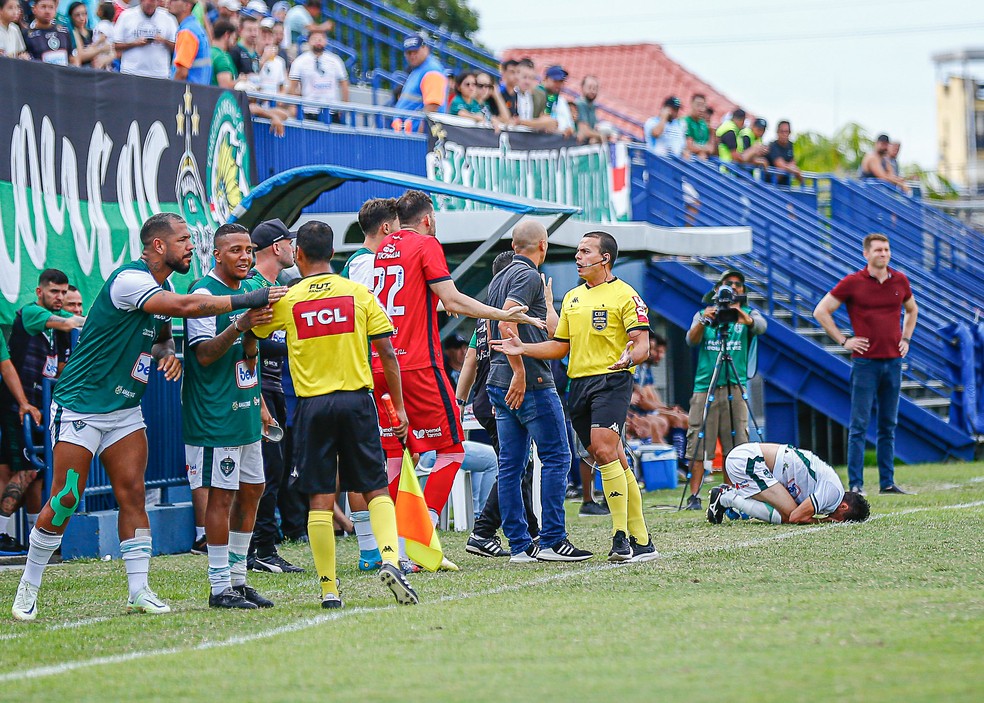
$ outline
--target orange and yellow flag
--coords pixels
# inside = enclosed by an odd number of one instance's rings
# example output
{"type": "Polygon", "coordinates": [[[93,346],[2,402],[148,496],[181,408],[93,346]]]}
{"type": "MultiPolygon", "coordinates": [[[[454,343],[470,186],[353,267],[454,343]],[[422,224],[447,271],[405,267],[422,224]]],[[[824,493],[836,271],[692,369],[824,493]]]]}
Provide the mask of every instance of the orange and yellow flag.
{"type": "Polygon", "coordinates": [[[434,527],[417,478],[414,465],[409,452],[405,450],[403,454],[403,460],[395,506],[399,536],[405,539],[407,556],[413,561],[429,571],[437,571],[443,560],[443,550],[436,531],[434,527]]]}

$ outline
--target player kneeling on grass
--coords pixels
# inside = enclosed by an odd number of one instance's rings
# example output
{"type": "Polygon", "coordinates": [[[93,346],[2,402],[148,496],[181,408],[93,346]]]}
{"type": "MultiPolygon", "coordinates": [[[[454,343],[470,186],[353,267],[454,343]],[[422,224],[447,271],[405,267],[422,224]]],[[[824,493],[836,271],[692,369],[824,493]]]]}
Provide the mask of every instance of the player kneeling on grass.
{"type": "Polygon", "coordinates": [[[395,329],[371,292],[363,285],[331,273],[329,262],[333,255],[333,233],[330,225],[312,220],[298,229],[296,263],[303,276],[273,308],[273,321],[253,327],[252,334],[263,339],[277,330],[285,330],[289,362],[298,400],[294,423],[294,468],[290,477],[296,488],[309,497],[308,536],[322,591],[322,608],[331,609],[342,607],[336,576],[335,539],[332,521],[337,472],[341,491],[361,493],[367,503],[371,526],[383,560],[379,577],[401,604],[417,604],[418,597],[399,567],[396,516],[393,501],[388,492],[386,468],[372,392],[373,377],[366,349],[368,339],[378,354],[400,423],[394,432],[403,439],[409,427],[403,405],[400,370],[390,338],[395,329]]]}
{"type": "Polygon", "coordinates": [[[788,445],[772,443],[747,443],[735,447],[724,460],[729,484],[711,488],[707,519],[713,524],[720,524],[729,508],[770,524],[812,524],[820,522],[863,522],[870,515],[870,506],[864,497],[856,493],[846,493],[839,477],[829,465],[811,452],[788,445]]]}

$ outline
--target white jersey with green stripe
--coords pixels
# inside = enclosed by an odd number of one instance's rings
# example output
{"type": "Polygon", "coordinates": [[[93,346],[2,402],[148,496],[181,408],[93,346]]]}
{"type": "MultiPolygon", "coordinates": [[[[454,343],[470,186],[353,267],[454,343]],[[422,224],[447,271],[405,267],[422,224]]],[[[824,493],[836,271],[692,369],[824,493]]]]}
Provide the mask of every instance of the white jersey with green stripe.
{"type": "MultiPolygon", "coordinates": [[[[185,320],[186,338],[185,373],[182,389],[182,419],[184,442],[189,445],[211,447],[240,446],[259,441],[261,432],[260,409],[260,384],[255,370],[260,364],[260,358],[253,362],[245,358],[240,335],[223,355],[207,366],[198,361],[196,346],[216,337],[248,311],[241,309],[208,317],[185,320]]],[[[218,279],[213,270],[193,285],[189,293],[193,295],[223,296],[246,292],[265,285],[261,276],[243,280],[239,289],[232,289],[218,279]]]]}
{"type": "Polygon", "coordinates": [[[145,312],[143,308],[149,299],[163,290],[173,291],[169,281],[159,285],[144,261],[138,260],[121,266],[111,273],[92,305],[79,339],[56,385],[53,398],[58,404],[75,412],[104,414],[118,410],[137,407],[140,403],[155,364],[152,355],[152,348],[163,327],[170,322],[170,317],[145,312]]]}
{"type": "Polygon", "coordinates": [[[842,501],[845,493],[843,485],[838,475],[828,464],[809,451],[788,445],[781,445],[777,451],[773,475],[786,488],[798,505],[809,499],[813,501],[816,514],[827,515],[833,513],[842,501]]]}

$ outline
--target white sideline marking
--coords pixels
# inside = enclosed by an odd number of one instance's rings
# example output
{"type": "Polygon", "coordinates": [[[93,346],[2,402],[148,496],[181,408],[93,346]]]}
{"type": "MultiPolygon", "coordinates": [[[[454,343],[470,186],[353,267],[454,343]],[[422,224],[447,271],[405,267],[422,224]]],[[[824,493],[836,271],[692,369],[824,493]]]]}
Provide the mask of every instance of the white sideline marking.
{"type": "Polygon", "coordinates": [[[30,626],[25,626],[25,631],[18,633],[12,633],[0,635],[0,641],[16,639],[22,637],[33,634],[39,631],[55,631],[65,629],[73,629],[114,619],[112,616],[101,616],[97,617],[87,618],[75,621],[52,624],[41,628],[37,628],[30,626]]]}
{"type": "MultiPolygon", "coordinates": [[[[356,607],[308,618],[258,632],[240,635],[223,640],[211,641],[188,647],[178,647],[139,651],[60,663],[0,675],[0,683],[42,678],[90,667],[128,662],[139,659],[206,650],[242,644],[300,631],[331,621],[367,613],[388,611],[401,607],[395,604],[376,608],[356,607]]],[[[453,602],[511,591],[584,576],[593,573],[618,568],[633,568],[630,564],[620,565],[605,563],[581,569],[548,575],[524,582],[505,585],[477,592],[446,595],[430,602],[453,602]]],[[[764,544],[793,538],[805,534],[854,526],[849,523],[828,523],[731,544],[717,545],[661,554],[660,561],[680,556],[754,547],[764,544]]],[[[936,510],[955,510],[984,506],[983,500],[966,503],[912,508],[871,517],[871,521],[936,510]]],[[[62,627],[81,626],[89,621],[79,621],[62,627]]],[[[47,629],[59,629],[58,625],[47,629]]]]}

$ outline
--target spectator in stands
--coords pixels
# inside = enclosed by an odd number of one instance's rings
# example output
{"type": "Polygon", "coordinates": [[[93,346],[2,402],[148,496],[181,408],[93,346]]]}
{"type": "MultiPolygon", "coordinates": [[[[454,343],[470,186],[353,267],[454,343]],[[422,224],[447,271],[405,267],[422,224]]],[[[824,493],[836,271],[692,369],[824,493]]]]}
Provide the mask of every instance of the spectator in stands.
{"type": "Polygon", "coordinates": [[[284,20],[285,32],[291,44],[297,44],[302,36],[310,36],[314,32],[320,32],[326,35],[333,30],[334,25],[332,21],[321,15],[322,0],[304,0],[303,4],[297,4],[286,13],[284,20]]]}
{"type": "Polygon", "coordinates": [[[239,73],[240,79],[259,73],[259,55],[257,49],[259,33],[259,17],[251,13],[245,13],[241,14],[238,33],[239,39],[238,43],[231,49],[230,53],[239,73]]]}
{"type": "Polygon", "coordinates": [[[22,13],[19,0],[2,0],[0,7],[0,56],[6,56],[12,58],[31,58],[27,54],[22,31],[19,22],[22,13]]]}
{"type": "Polygon", "coordinates": [[[116,22],[116,31],[114,37],[114,47],[121,62],[120,73],[159,78],[169,78],[171,57],[177,32],[177,23],[168,11],[158,6],[157,0],[140,0],[139,4],[122,12],[116,22]]]}
{"type": "Polygon", "coordinates": [[[224,20],[230,22],[234,27],[238,29],[242,7],[240,0],[218,0],[217,13],[216,19],[213,23],[213,37],[214,35],[214,24],[219,20],[224,20]]]}
{"type": "Polygon", "coordinates": [[[275,94],[284,92],[288,81],[287,64],[285,58],[281,56],[278,40],[274,31],[276,24],[274,18],[264,18],[260,23],[259,49],[260,53],[260,69],[257,79],[257,87],[261,92],[275,94]]]}
{"type": "Polygon", "coordinates": [[[452,334],[444,340],[442,344],[444,360],[444,368],[447,375],[453,386],[457,386],[468,349],[468,343],[464,338],[457,334],[452,334]]]}
{"type": "Polygon", "coordinates": [[[482,124],[487,121],[482,105],[477,99],[476,74],[469,72],[458,75],[456,81],[457,88],[456,93],[450,102],[449,114],[465,118],[482,124]]]}
{"type": "Polygon", "coordinates": [[[681,101],[673,95],[665,100],[659,115],[646,121],[644,128],[646,143],[650,151],[659,156],[682,156],[686,146],[685,124],[679,117],[681,106],[681,101]]]}
{"type": "Polygon", "coordinates": [[[63,306],[63,310],[78,316],[85,316],[82,296],[80,291],[76,286],[69,284],[68,291],[65,296],[63,306]]]}
{"type": "Polygon", "coordinates": [[[507,122],[509,118],[509,110],[502,97],[496,89],[495,81],[489,73],[479,72],[476,76],[477,99],[482,107],[483,114],[489,122],[500,123],[507,122]]]}
{"type": "Polygon", "coordinates": [[[739,132],[739,145],[743,163],[764,167],[769,165],[767,157],[769,148],[761,141],[767,127],[767,121],[762,118],[756,118],[750,126],[742,128],[739,132]]]}
{"type": "Polygon", "coordinates": [[[545,107],[545,94],[536,90],[539,84],[534,62],[528,57],[520,60],[517,67],[518,76],[516,106],[513,123],[518,124],[518,120],[530,120],[541,116],[545,107]]]}
{"type": "Polygon", "coordinates": [[[111,60],[115,60],[116,54],[113,46],[113,42],[115,31],[116,5],[112,2],[107,0],[99,3],[96,13],[99,20],[93,31],[93,43],[100,43],[101,40],[105,40],[111,60]]]}
{"type": "MultiPolygon", "coordinates": [[[[349,86],[348,75],[343,63],[339,57],[326,49],[327,39],[325,31],[315,30],[308,35],[308,50],[297,57],[290,67],[290,93],[306,99],[325,102],[347,102],[349,98],[349,86]]],[[[321,106],[304,104],[303,111],[305,119],[319,120],[323,119],[321,106]]],[[[329,121],[339,121],[337,114],[326,111],[324,117],[329,121]]]]}
{"type": "Polygon", "coordinates": [[[554,130],[568,137],[574,137],[576,126],[570,111],[567,100],[560,97],[569,73],[562,67],[558,65],[548,67],[545,71],[543,83],[539,88],[546,96],[544,115],[549,116],[558,122],[554,130]]]}
{"type": "Polygon", "coordinates": [[[897,158],[900,150],[901,144],[900,142],[890,142],[886,160],[886,166],[893,176],[901,176],[900,166],[897,158]]]}
{"type": "Polygon", "coordinates": [[[691,99],[691,114],[684,118],[686,145],[684,153],[688,158],[692,156],[704,160],[713,154],[713,146],[711,138],[711,132],[708,122],[709,111],[705,96],[701,94],[694,94],[691,99]]]}
{"type": "Polygon", "coordinates": [[[842,278],[814,309],[814,317],[828,335],[839,345],[852,352],[851,391],[851,417],[849,426],[847,463],[850,492],[864,494],[864,456],[867,430],[874,410],[877,418],[877,439],[876,448],[881,494],[907,494],[894,480],[895,438],[904,359],[907,355],[918,318],[918,307],[905,273],[889,267],[891,252],[888,236],[874,232],[863,239],[863,253],[867,266],[842,278]],[[846,306],[853,334],[843,334],[832,315],[842,304],[846,306]]]}
{"type": "Polygon", "coordinates": [[[212,68],[211,51],[207,35],[204,28],[192,13],[196,0],[170,0],[169,10],[179,24],[175,45],[173,64],[173,79],[201,85],[208,85],[212,83],[212,68]]]}
{"type": "MultiPolygon", "coordinates": [[[[442,65],[431,53],[423,33],[416,33],[407,36],[403,43],[404,53],[408,64],[412,69],[405,82],[395,108],[403,110],[430,112],[440,112],[447,96],[447,82],[442,65]]],[[[392,124],[394,129],[407,132],[420,131],[424,125],[418,121],[395,119],[392,124]]]]}
{"type": "Polygon", "coordinates": [[[212,84],[225,89],[234,89],[238,74],[238,70],[229,52],[236,42],[237,38],[237,31],[235,25],[227,19],[218,19],[213,25],[213,41],[211,50],[212,68],[212,84]]]}
{"type": "Polygon", "coordinates": [[[291,4],[285,0],[279,0],[271,6],[270,12],[270,16],[274,18],[276,22],[284,23],[287,14],[291,8],[291,4]]]}
{"type": "Polygon", "coordinates": [[[738,108],[732,112],[731,117],[720,124],[715,133],[718,139],[718,146],[717,150],[718,158],[723,162],[740,161],[741,146],[739,140],[739,130],[743,128],[746,117],[745,110],[738,108]]]}
{"type": "Polygon", "coordinates": [[[582,80],[581,88],[582,94],[575,102],[577,113],[577,137],[579,142],[599,143],[605,140],[597,129],[597,121],[595,101],[600,89],[600,83],[597,77],[592,75],[587,75],[582,80]]]}
{"type": "Polygon", "coordinates": [[[70,33],[72,64],[91,68],[92,61],[98,57],[101,51],[99,47],[93,47],[93,34],[88,25],[88,14],[85,3],[77,1],[69,5],[67,12],[70,24],[70,33]]]}
{"type": "Polygon", "coordinates": [[[516,108],[517,88],[519,81],[519,62],[515,60],[510,59],[501,62],[500,66],[501,80],[498,84],[497,89],[498,94],[507,108],[508,114],[503,116],[504,119],[510,115],[517,116],[516,108]]]}
{"type": "MultiPolygon", "coordinates": [[[[790,139],[791,128],[789,120],[782,120],[777,124],[776,140],[770,144],[767,156],[768,163],[773,168],[784,171],[797,178],[802,182],[803,178],[802,173],[796,163],[793,143],[790,139]]],[[[789,177],[782,176],[776,181],[780,185],[789,185],[789,177]]]]}
{"type": "MultiPolygon", "coordinates": [[[[54,23],[57,6],[55,0],[37,0],[34,6],[34,14],[35,18],[25,33],[25,44],[29,55],[32,60],[58,65],[68,65],[70,61],[71,47],[71,39],[69,33],[65,28],[54,23]]],[[[70,62],[75,63],[74,57],[70,62]]]]}

